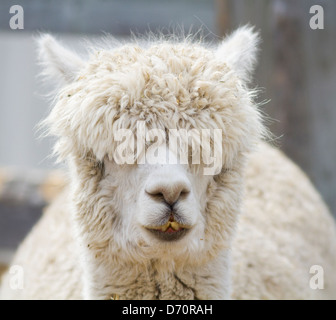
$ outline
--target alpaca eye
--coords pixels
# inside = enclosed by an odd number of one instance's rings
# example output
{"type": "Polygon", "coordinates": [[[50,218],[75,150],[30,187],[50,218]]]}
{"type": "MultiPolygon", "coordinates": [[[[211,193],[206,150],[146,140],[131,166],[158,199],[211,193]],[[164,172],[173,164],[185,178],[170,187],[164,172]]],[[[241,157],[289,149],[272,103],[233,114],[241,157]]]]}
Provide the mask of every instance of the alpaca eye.
{"type": "Polygon", "coordinates": [[[233,170],[229,168],[225,168],[223,167],[220,173],[214,176],[213,178],[216,183],[219,182],[219,178],[224,174],[228,174],[229,173],[233,170]]]}
{"type": "Polygon", "coordinates": [[[97,161],[94,166],[96,168],[99,170],[102,176],[105,176],[105,165],[103,161],[97,161]]]}

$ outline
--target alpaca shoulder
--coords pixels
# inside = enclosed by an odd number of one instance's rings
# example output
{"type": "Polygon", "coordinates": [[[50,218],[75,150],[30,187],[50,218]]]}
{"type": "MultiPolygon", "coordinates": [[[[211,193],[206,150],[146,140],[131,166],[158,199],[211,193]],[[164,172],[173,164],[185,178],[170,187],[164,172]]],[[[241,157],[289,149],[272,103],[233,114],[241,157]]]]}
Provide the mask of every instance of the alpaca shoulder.
{"type": "Polygon", "coordinates": [[[306,175],[280,151],[266,144],[262,144],[257,152],[251,156],[246,172],[246,187],[242,214],[238,223],[237,232],[232,248],[233,258],[233,270],[234,298],[288,299],[329,297],[335,295],[336,279],[332,271],[336,266],[336,261],[334,253],[336,249],[336,232],[335,223],[326,206],[306,175]],[[324,268],[325,278],[325,290],[312,290],[309,285],[311,265],[320,265],[324,268]]]}

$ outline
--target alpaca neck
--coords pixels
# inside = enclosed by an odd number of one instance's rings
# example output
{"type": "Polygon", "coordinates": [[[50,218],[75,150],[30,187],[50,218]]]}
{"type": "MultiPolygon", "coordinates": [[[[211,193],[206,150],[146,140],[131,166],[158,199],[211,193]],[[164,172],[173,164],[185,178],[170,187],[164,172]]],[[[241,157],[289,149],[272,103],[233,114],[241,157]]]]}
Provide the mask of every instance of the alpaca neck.
{"type": "Polygon", "coordinates": [[[139,263],[128,261],[120,261],[117,257],[103,258],[105,257],[98,258],[91,254],[94,252],[87,252],[85,262],[83,265],[84,277],[84,288],[85,298],[90,299],[149,299],[229,299],[230,295],[229,273],[230,265],[230,259],[228,251],[224,251],[216,258],[203,265],[195,266],[186,264],[181,266],[164,263],[159,260],[151,260],[146,263],[139,263]]]}

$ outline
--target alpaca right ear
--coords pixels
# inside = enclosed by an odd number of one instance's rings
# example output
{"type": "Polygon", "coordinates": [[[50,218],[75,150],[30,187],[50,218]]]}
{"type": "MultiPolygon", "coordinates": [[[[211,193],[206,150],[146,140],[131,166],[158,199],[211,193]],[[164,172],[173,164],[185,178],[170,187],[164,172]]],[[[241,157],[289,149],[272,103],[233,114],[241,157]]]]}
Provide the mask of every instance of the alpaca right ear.
{"type": "Polygon", "coordinates": [[[81,68],[84,64],[83,60],[75,53],[65,48],[55,40],[55,38],[48,34],[43,34],[38,41],[38,56],[41,63],[44,69],[42,74],[50,78],[55,79],[61,84],[66,84],[71,82],[75,80],[78,73],[81,68]]]}
{"type": "Polygon", "coordinates": [[[225,38],[219,46],[216,53],[218,57],[227,63],[238,75],[241,79],[248,82],[255,67],[257,59],[258,48],[261,40],[258,32],[255,32],[254,28],[247,25],[237,29],[230,35],[225,38]]]}

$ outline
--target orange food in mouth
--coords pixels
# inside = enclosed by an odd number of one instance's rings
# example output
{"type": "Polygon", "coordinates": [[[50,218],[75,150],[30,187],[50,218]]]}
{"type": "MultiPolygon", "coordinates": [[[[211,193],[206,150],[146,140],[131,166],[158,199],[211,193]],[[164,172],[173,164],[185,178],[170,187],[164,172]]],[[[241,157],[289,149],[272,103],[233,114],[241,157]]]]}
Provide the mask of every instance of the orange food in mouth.
{"type": "Polygon", "coordinates": [[[168,221],[167,223],[161,226],[149,227],[147,227],[148,229],[157,230],[161,232],[168,233],[172,233],[180,231],[184,229],[188,229],[191,227],[182,225],[175,221],[168,221]]]}
{"type": "Polygon", "coordinates": [[[174,228],[170,227],[169,226],[167,230],[166,228],[166,231],[159,230],[159,231],[167,233],[174,233],[183,229],[185,229],[180,227],[179,228],[175,230],[174,228]]]}

